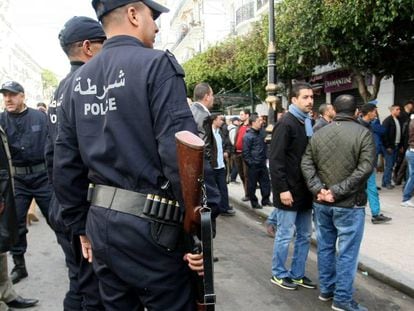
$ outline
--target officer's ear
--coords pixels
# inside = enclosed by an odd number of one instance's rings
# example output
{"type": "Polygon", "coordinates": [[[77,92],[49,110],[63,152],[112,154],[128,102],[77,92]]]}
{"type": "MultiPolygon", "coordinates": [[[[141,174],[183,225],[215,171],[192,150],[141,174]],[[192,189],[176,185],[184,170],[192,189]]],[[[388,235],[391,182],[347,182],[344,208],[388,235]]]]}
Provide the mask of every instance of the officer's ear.
{"type": "Polygon", "coordinates": [[[83,53],[91,57],[93,56],[93,53],[91,49],[91,44],[92,44],[90,40],[84,40],[82,44],[82,49],[83,53]]]}
{"type": "Polygon", "coordinates": [[[127,17],[130,23],[135,26],[138,26],[140,17],[140,13],[138,9],[134,6],[132,5],[127,8],[127,17]]]}

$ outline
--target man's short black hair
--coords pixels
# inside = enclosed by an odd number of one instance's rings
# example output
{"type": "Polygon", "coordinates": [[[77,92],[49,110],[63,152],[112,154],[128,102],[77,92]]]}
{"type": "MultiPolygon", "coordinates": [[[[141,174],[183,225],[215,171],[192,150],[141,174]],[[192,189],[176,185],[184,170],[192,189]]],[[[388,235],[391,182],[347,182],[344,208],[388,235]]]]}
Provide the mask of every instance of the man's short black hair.
{"type": "Polygon", "coordinates": [[[241,112],[245,113],[243,114],[248,114],[250,117],[251,113],[250,109],[242,109],[241,112]]]}
{"type": "Polygon", "coordinates": [[[303,89],[311,89],[312,91],[312,87],[309,83],[303,82],[296,82],[292,87],[292,97],[299,97],[300,91],[303,89]]]}
{"type": "Polygon", "coordinates": [[[249,125],[252,125],[259,117],[257,113],[254,113],[250,115],[249,118],[249,125]]]}
{"type": "Polygon", "coordinates": [[[201,101],[204,97],[205,95],[210,94],[211,90],[211,88],[209,84],[205,82],[204,82],[197,84],[194,89],[194,95],[193,97],[194,101],[201,101]]]}
{"type": "Polygon", "coordinates": [[[360,109],[361,112],[363,116],[365,116],[370,112],[374,111],[377,107],[377,106],[373,104],[368,103],[363,105],[362,105],[360,109]]]}
{"type": "Polygon", "coordinates": [[[405,106],[409,104],[412,104],[414,107],[414,99],[410,99],[408,100],[404,103],[404,107],[405,106]]]}
{"type": "Polygon", "coordinates": [[[321,104],[318,111],[320,115],[324,115],[328,108],[328,106],[329,106],[333,105],[329,103],[323,103],[325,104],[321,104]]]}
{"type": "Polygon", "coordinates": [[[333,105],[336,112],[338,114],[340,113],[348,115],[354,115],[356,110],[357,110],[357,104],[354,96],[348,94],[344,94],[337,97],[334,102],[333,105]]]}
{"type": "Polygon", "coordinates": [[[210,120],[213,121],[220,117],[221,116],[223,115],[220,113],[212,113],[210,116],[210,120]]]}

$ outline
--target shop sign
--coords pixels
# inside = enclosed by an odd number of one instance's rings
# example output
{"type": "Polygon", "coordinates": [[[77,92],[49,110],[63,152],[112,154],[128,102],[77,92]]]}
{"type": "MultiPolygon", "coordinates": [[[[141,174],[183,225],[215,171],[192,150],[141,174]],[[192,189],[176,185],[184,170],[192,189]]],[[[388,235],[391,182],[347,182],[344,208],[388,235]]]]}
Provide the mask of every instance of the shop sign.
{"type": "Polygon", "coordinates": [[[352,78],[349,72],[347,71],[337,71],[339,72],[334,72],[326,75],[325,77],[324,88],[325,93],[330,93],[342,91],[347,90],[354,88],[353,85],[352,78]]]}

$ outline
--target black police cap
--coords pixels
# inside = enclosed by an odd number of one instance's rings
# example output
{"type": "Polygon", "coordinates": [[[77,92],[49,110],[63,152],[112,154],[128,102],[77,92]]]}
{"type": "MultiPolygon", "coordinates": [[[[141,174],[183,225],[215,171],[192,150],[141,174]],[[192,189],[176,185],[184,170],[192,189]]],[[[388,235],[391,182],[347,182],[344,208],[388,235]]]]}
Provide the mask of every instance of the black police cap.
{"type": "Polygon", "coordinates": [[[93,0],[92,5],[96,13],[98,19],[101,20],[104,15],[117,8],[133,2],[142,2],[152,10],[154,14],[154,20],[158,18],[161,13],[165,13],[169,12],[169,9],[161,5],[154,1],[150,0],[140,0],[142,1],[136,0],[93,0]]]}
{"type": "Polygon", "coordinates": [[[106,36],[100,23],[92,18],[81,16],[74,16],[66,22],[63,28],[60,32],[58,36],[62,47],[66,46],[75,42],[78,42],[86,40],[99,39],[105,39],[106,36]]]}
{"type": "Polygon", "coordinates": [[[13,81],[8,81],[4,83],[3,83],[2,87],[1,85],[0,93],[3,93],[7,91],[14,93],[24,93],[24,89],[20,83],[13,81]]]}

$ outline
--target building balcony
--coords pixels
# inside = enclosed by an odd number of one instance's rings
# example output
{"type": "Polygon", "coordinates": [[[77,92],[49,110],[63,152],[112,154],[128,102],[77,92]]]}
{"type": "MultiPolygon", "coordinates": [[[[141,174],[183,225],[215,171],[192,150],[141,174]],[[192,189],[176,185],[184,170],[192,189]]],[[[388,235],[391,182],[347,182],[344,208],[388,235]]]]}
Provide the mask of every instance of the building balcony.
{"type": "Polygon", "coordinates": [[[192,0],[180,0],[177,5],[173,15],[170,21],[170,25],[172,28],[176,25],[178,25],[183,21],[181,20],[186,19],[186,15],[193,10],[196,3],[192,0]]]}
{"type": "Polygon", "coordinates": [[[200,43],[203,39],[203,29],[201,25],[189,27],[188,32],[180,34],[174,44],[171,48],[171,50],[180,62],[183,62],[193,55],[188,55],[188,50],[194,51],[194,53],[200,52],[197,47],[199,47],[200,43]]]}
{"type": "Polygon", "coordinates": [[[244,22],[253,18],[254,18],[255,14],[255,5],[254,1],[252,1],[242,5],[242,6],[237,9],[236,10],[236,17],[235,22],[236,26],[244,22]]]}

